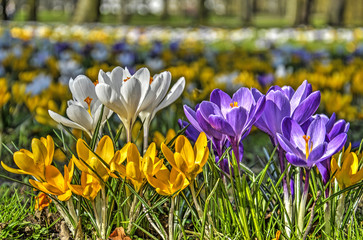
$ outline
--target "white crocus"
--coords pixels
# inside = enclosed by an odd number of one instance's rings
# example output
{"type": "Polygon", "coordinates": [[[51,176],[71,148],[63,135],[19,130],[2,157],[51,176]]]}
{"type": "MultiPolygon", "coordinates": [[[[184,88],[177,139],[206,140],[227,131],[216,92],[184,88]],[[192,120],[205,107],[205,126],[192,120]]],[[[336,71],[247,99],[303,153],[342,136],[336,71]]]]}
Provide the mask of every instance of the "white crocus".
{"type": "MultiPolygon", "coordinates": [[[[70,79],[69,83],[69,87],[74,99],[67,102],[68,106],[66,110],[66,114],[68,118],[66,118],[50,110],[48,110],[50,116],[57,122],[65,126],[73,128],[82,130],[92,137],[93,135],[102,110],[102,104],[99,100],[95,92],[95,84],[87,77],[83,75],[78,75],[74,80],[70,79]]],[[[104,110],[101,123],[101,130],[107,119],[114,113],[105,106],[104,110]]]]}
{"type": "Polygon", "coordinates": [[[152,120],[157,112],[162,109],[168,106],[178,99],[182,93],[184,89],[185,85],[185,81],[184,77],[180,78],[173,86],[168,93],[171,82],[171,72],[166,71],[156,75],[155,75],[150,83],[150,89],[149,94],[153,96],[153,100],[150,105],[139,113],[139,117],[143,123],[144,133],[144,152],[148,146],[148,140],[149,128],[152,120]]]}
{"type": "Polygon", "coordinates": [[[99,73],[99,83],[96,87],[96,93],[101,102],[107,107],[113,111],[118,115],[124,126],[127,134],[127,141],[131,142],[131,133],[133,125],[139,113],[150,105],[151,101],[155,99],[154,93],[150,92],[150,73],[148,69],[144,68],[139,69],[134,75],[131,75],[128,70],[120,67],[116,67],[110,72],[106,73],[101,70],[99,73]]]}

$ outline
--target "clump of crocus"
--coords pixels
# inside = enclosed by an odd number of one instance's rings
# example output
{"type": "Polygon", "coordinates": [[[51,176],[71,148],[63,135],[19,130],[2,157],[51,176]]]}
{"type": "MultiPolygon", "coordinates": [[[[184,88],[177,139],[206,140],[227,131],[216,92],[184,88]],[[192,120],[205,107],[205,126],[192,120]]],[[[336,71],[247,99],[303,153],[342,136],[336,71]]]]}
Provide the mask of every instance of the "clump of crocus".
{"type": "Polygon", "coordinates": [[[232,147],[234,153],[238,161],[240,161],[240,143],[249,133],[253,125],[258,119],[262,113],[265,105],[265,97],[261,96],[256,102],[250,89],[246,88],[241,88],[233,94],[232,98],[220,89],[215,89],[211,94],[210,101],[203,101],[195,111],[188,106],[184,106],[184,112],[189,121],[198,131],[206,133],[216,146],[217,149],[222,149],[224,142],[224,138],[228,139],[232,147]]]}

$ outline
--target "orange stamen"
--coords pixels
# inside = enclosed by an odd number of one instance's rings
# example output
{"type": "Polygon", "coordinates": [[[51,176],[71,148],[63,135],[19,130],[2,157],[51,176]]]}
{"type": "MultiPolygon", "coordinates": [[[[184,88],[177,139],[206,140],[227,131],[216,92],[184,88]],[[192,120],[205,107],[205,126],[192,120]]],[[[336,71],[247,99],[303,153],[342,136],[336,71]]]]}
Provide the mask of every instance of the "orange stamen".
{"type": "Polygon", "coordinates": [[[88,111],[91,116],[92,116],[91,111],[91,103],[93,99],[88,96],[86,99],[83,100],[88,104],[88,111]]]}
{"type": "Polygon", "coordinates": [[[238,107],[238,103],[236,102],[232,102],[234,103],[230,103],[231,108],[236,107],[238,107]]]}
{"type": "Polygon", "coordinates": [[[150,84],[153,82],[153,77],[150,77],[149,85],[150,84]]]}
{"type": "Polygon", "coordinates": [[[306,158],[307,160],[308,158],[308,157],[312,149],[313,145],[311,142],[310,151],[309,148],[309,144],[310,136],[308,136],[304,135],[303,138],[304,138],[306,145],[305,143],[306,158]]]}
{"type": "Polygon", "coordinates": [[[123,80],[125,82],[131,78],[129,77],[128,77],[123,80]]]}
{"type": "Polygon", "coordinates": [[[98,79],[94,82],[93,83],[95,86],[99,83],[98,79]]]}

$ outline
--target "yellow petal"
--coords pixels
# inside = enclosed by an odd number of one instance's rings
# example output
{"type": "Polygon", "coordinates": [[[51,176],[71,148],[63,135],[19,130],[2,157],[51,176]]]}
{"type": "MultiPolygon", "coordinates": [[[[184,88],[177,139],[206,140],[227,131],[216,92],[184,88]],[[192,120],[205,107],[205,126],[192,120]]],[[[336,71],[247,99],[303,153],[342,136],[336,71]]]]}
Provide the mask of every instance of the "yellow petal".
{"type": "Polygon", "coordinates": [[[44,171],[46,164],[45,166],[45,162],[48,157],[48,151],[47,149],[42,142],[38,139],[34,138],[32,141],[32,148],[34,164],[35,164],[37,168],[42,169],[44,171]]]}
{"type": "Polygon", "coordinates": [[[29,173],[38,179],[43,181],[45,180],[44,165],[44,163],[42,166],[38,165],[35,164],[33,159],[31,158],[26,154],[20,151],[16,152],[15,152],[13,156],[15,164],[22,170],[29,173]]]}
{"type": "Polygon", "coordinates": [[[60,201],[65,201],[69,200],[70,196],[71,198],[72,192],[71,190],[67,190],[64,194],[60,195],[57,196],[60,201]]]}
{"type": "Polygon", "coordinates": [[[176,167],[177,168],[176,162],[175,161],[173,152],[168,148],[166,144],[162,143],[161,146],[162,153],[163,153],[166,159],[171,165],[172,167],[176,167]]]}
{"type": "Polygon", "coordinates": [[[58,169],[54,166],[51,165],[46,167],[46,181],[51,185],[61,190],[61,191],[65,191],[66,187],[67,188],[64,184],[64,178],[58,169]]]}
{"type": "Polygon", "coordinates": [[[41,141],[47,149],[48,155],[48,157],[45,162],[45,166],[51,165],[53,159],[54,153],[54,143],[53,139],[49,134],[46,139],[42,137],[41,140],[41,141]]]}
{"type": "Polygon", "coordinates": [[[131,179],[138,180],[140,177],[140,170],[138,169],[138,165],[134,162],[128,162],[126,166],[126,176],[131,179]]]}
{"type": "Polygon", "coordinates": [[[29,179],[29,183],[34,187],[39,190],[48,194],[52,194],[50,195],[54,194],[48,190],[48,189],[44,187],[42,183],[34,180],[33,179],[29,179]]]}
{"type": "Polygon", "coordinates": [[[363,178],[363,168],[361,169],[355,174],[351,177],[351,179],[352,185],[357,183],[361,181],[363,178]]]}
{"type": "Polygon", "coordinates": [[[179,152],[184,160],[186,160],[188,165],[193,165],[195,161],[195,157],[193,148],[189,141],[185,136],[181,135],[176,139],[175,150],[175,152],[179,152]]]}
{"type": "Polygon", "coordinates": [[[100,142],[99,142],[97,147],[95,153],[101,158],[108,164],[110,163],[114,155],[114,148],[113,143],[110,137],[106,135],[105,136],[101,138],[100,142]]]}
{"type": "Polygon", "coordinates": [[[203,167],[207,160],[208,156],[208,154],[206,157],[206,152],[207,150],[209,154],[209,150],[207,146],[208,142],[207,143],[207,138],[204,132],[201,132],[194,146],[194,152],[196,157],[195,162],[196,163],[200,164],[203,167]]]}
{"type": "MultiPolygon", "coordinates": [[[[88,144],[82,139],[78,139],[76,147],[78,156],[78,158],[83,159],[85,161],[86,161],[90,158],[90,154],[91,152],[88,147],[88,144]]],[[[79,166],[76,163],[77,167],[79,166]]]]}
{"type": "MultiPolygon", "coordinates": [[[[131,143],[127,151],[127,163],[133,162],[133,166],[139,170],[140,172],[140,155],[138,150],[135,144],[131,143]]],[[[127,166],[126,169],[127,171],[127,166]]]]}
{"type": "Polygon", "coordinates": [[[88,172],[90,171],[87,166],[83,163],[84,162],[80,160],[73,155],[71,160],[72,160],[77,167],[77,168],[83,172],[88,172]]]}
{"type": "Polygon", "coordinates": [[[32,175],[31,173],[24,171],[20,169],[15,169],[10,167],[5,164],[6,163],[1,162],[2,167],[7,171],[12,173],[19,174],[27,174],[32,175]]]}
{"type": "Polygon", "coordinates": [[[190,169],[194,168],[194,163],[189,165],[179,152],[175,152],[174,157],[176,165],[176,169],[179,171],[184,173],[185,174],[189,172],[189,168],[190,169]]]}

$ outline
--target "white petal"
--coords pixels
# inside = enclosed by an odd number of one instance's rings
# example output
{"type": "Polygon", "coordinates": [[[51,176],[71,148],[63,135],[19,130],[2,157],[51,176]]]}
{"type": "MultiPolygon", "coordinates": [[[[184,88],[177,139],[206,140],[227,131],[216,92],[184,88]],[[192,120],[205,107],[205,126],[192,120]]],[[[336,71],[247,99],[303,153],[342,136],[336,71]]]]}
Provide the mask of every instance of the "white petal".
{"type": "Polygon", "coordinates": [[[70,120],[77,123],[85,128],[90,131],[92,128],[92,124],[93,120],[92,118],[86,109],[83,108],[75,105],[72,105],[67,108],[66,113],[70,120]]]}
{"type": "Polygon", "coordinates": [[[112,84],[111,85],[114,90],[119,91],[121,86],[122,85],[124,81],[127,77],[124,76],[124,69],[120,67],[117,67],[113,69],[111,73],[111,80],[112,84]]]}
{"type": "Polygon", "coordinates": [[[51,118],[57,122],[65,126],[70,127],[75,129],[79,129],[83,131],[84,131],[91,136],[91,133],[85,128],[77,123],[74,122],[54,112],[50,110],[48,110],[48,112],[51,118]]]}
{"type": "Polygon", "coordinates": [[[109,76],[102,70],[100,70],[98,75],[98,79],[99,83],[105,83],[109,85],[111,85],[111,81],[109,76]]]}
{"type": "Polygon", "coordinates": [[[123,104],[120,99],[120,97],[110,86],[106,84],[100,83],[95,88],[97,96],[101,103],[105,105],[105,106],[113,111],[119,115],[124,116],[126,117],[127,113],[127,112],[123,104]]]}
{"type": "Polygon", "coordinates": [[[155,101],[157,106],[162,100],[163,100],[166,94],[169,89],[171,81],[171,73],[166,71],[162,73],[161,73],[157,79],[154,79],[154,80],[151,84],[151,88],[153,91],[154,86],[158,86],[156,89],[156,99],[155,101]],[[156,82],[154,85],[155,80],[156,82]]]}
{"type": "Polygon", "coordinates": [[[75,100],[79,102],[84,108],[88,108],[87,104],[84,100],[88,97],[89,97],[94,100],[98,99],[97,98],[95,91],[95,87],[93,83],[90,79],[85,76],[80,75],[74,80],[73,85],[73,90],[72,94],[75,100]]]}
{"type": "Polygon", "coordinates": [[[183,91],[185,86],[185,81],[184,77],[182,77],[175,83],[167,95],[159,105],[159,106],[156,107],[154,111],[153,116],[160,110],[164,108],[172,103],[177,99],[179,98],[183,91]]]}
{"type": "Polygon", "coordinates": [[[142,100],[141,99],[141,86],[140,82],[136,79],[135,78],[131,78],[122,85],[121,90],[121,94],[125,102],[125,107],[128,113],[127,117],[128,119],[133,118],[137,111],[139,106],[139,104],[142,100]]]}
{"type": "Polygon", "coordinates": [[[140,68],[133,76],[133,78],[135,78],[140,82],[141,86],[141,89],[140,102],[141,100],[142,102],[146,95],[149,90],[150,86],[150,73],[148,69],[146,68],[140,68]]]}

